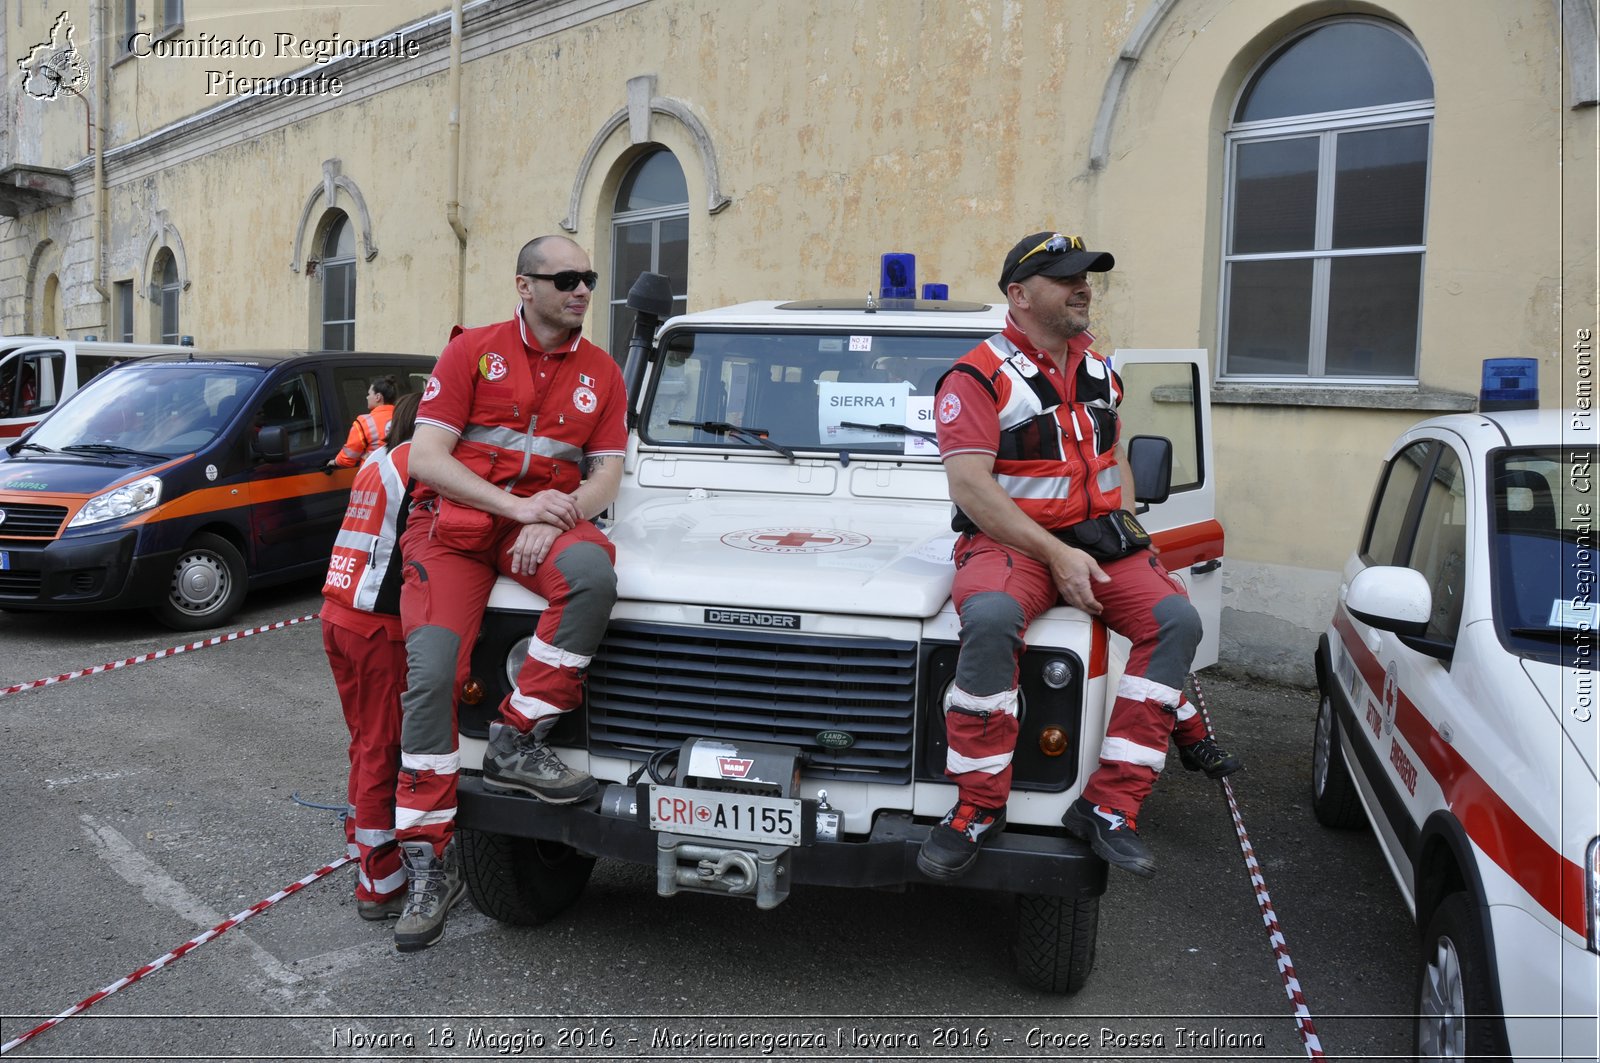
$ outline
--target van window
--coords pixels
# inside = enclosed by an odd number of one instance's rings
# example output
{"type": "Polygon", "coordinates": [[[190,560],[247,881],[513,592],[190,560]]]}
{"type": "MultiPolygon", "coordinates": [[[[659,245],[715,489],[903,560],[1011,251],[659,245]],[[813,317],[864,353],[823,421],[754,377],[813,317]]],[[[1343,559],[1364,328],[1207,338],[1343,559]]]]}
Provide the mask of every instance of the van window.
{"type": "Polygon", "coordinates": [[[37,416],[52,409],[60,401],[64,384],[65,356],[60,350],[26,354],[7,362],[0,372],[0,416],[9,417],[37,416]]]}
{"type": "Polygon", "coordinates": [[[396,380],[397,398],[411,392],[420,392],[426,385],[428,374],[417,372],[413,366],[364,365],[333,368],[333,379],[341,419],[346,426],[357,417],[368,412],[366,396],[372,381],[390,375],[396,380]]]}
{"type": "Polygon", "coordinates": [[[78,373],[77,384],[80,388],[107,369],[126,360],[126,356],[117,356],[97,354],[85,354],[80,352],[77,359],[77,367],[78,373]]]}
{"type": "Polygon", "coordinates": [[[327,438],[327,427],[322,415],[316,373],[307,371],[285,379],[264,400],[261,412],[261,427],[282,426],[286,429],[291,454],[315,449],[323,445],[327,438]]]}

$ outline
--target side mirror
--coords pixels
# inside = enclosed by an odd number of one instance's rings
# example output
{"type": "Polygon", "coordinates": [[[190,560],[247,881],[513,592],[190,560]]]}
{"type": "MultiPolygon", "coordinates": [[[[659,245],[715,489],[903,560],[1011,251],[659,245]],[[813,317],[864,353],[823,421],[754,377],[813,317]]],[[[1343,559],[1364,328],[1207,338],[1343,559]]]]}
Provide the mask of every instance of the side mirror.
{"type": "Polygon", "coordinates": [[[290,451],[287,430],[282,424],[259,428],[252,445],[255,456],[265,462],[280,462],[288,460],[290,451]]]}
{"type": "Polygon", "coordinates": [[[623,370],[626,392],[629,398],[629,428],[635,427],[635,408],[643,375],[651,353],[651,345],[656,329],[672,311],[672,297],[669,279],[663,275],[646,271],[641,273],[631,288],[626,299],[626,306],[636,312],[635,323],[630,339],[623,370]]]}
{"type": "Polygon", "coordinates": [[[1169,438],[1156,436],[1135,436],[1128,441],[1128,460],[1135,483],[1136,503],[1159,504],[1166,501],[1170,494],[1173,448],[1169,438]]]}
{"type": "Polygon", "coordinates": [[[1425,637],[1433,612],[1431,588],[1424,576],[1413,569],[1396,566],[1372,566],[1357,574],[1350,582],[1344,604],[1353,617],[1365,624],[1397,635],[1401,643],[1414,651],[1447,663],[1453,659],[1455,644],[1425,637]]]}

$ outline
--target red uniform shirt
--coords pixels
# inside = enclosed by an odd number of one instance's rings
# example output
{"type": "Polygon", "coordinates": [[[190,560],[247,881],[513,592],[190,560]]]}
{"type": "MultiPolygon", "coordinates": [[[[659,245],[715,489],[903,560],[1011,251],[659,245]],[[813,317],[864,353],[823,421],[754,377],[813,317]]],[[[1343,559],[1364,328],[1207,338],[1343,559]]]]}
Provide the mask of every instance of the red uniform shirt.
{"type": "MultiPolygon", "coordinates": [[[[445,348],[424,391],[416,422],[449,430],[459,437],[451,454],[479,476],[524,497],[545,489],[574,490],[581,480],[581,459],[625,454],[627,438],[625,389],[621,373],[613,358],[576,332],[564,347],[544,352],[525,328],[519,311],[513,319],[493,325],[461,331],[445,348]]],[[[426,500],[436,493],[420,484],[415,497],[426,500]]]]}

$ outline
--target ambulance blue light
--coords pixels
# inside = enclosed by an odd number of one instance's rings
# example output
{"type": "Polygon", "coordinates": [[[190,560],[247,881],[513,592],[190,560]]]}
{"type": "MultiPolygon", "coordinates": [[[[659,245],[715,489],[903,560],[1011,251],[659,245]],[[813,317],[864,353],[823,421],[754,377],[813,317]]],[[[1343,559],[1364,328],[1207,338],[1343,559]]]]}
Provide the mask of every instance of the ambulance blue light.
{"type": "Polygon", "coordinates": [[[948,301],[948,285],[941,283],[923,283],[922,288],[922,300],[948,301]]]}
{"type": "Polygon", "coordinates": [[[884,253],[881,258],[880,298],[886,299],[895,298],[914,299],[916,295],[916,279],[915,256],[909,253],[884,253]]]}
{"type": "Polygon", "coordinates": [[[1537,361],[1532,358],[1492,358],[1484,360],[1479,400],[1479,411],[1488,412],[1538,408],[1537,361]]]}

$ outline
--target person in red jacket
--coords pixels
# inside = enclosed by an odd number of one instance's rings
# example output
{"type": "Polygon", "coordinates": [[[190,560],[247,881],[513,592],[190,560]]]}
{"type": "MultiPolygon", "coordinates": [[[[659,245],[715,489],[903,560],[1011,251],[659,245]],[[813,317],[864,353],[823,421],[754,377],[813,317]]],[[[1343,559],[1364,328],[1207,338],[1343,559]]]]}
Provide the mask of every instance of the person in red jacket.
{"type": "Polygon", "coordinates": [[[357,860],[356,907],[362,919],[379,920],[400,917],[407,894],[407,878],[394,837],[394,798],[400,759],[400,694],[405,682],[406,660],[398,612],[401,562],[396,546],[406,521],[409,444],[421,395],[409,394],[396,404],[390,426],[390,444],[358,471],[325,579],[321,614],[324,647],[335,679],[350,737],[345,828],[348,853],[357,860]]]}
{"type": "Polygon", "coordinates": [[[1181,584],[1163,568],[1131,513],[1134,486],[1119,441],[1120,380],[1108,359],[1089,348],[1090,273],[1111,270],[1113,255],[1086,250],[1082,238],[1041,231],[1019,241],[1005,259],[998,285],[1009,303],[1005,329],[962,357],[940,381],[936,402],[937,437],[956,515],[952,598],[961,620],[958,669],[946,697],[947,774],[958,786],[958,801],[920,847],[918,866],[932,879],[955,879],[970,870],[983,843],[1004,828],[1018,728],[1017,670],[1027,626],[1043,611],[1063,601],[1092,614],[1132,643],[1095,770],[1062,822],[1107,862],[1144,877],[1154,875],[1154,862],[1137,834],[1136,816],[1175,738],[1184,766],[1218,779],[1240,768],[1240,762],[1208,737],[1204,723],[1181,692],[1201,635],[1200,621],[1181,584]]]}
{"type": "Polygon", "coordinates": [[[397,835],[412,873],[412,900],[395,930],[396,947],[405,952],[427,947],[443,936],[448,890],[460,874],[452,843],[459,762],[454,696],[496,577],[507,575],[546,600],[513,692],[500,705],[500,721],[491,724],[483,766],[484,786],[558,804],[591,800],[599,789],[589,775],[566,766],[545,739],[558,720],[581,703],[583,675],[604,634],[616,596],[615,550],[591,520],[611,504],[620,486],[627,439],[625,389],[617,362],[580,334],[598,277],[581,247],[561,235],[531,240],[519,253],[514,281],[519,300],[513,319],[453,335],[423,393],[410,468],[419,484],[403,545],[406,563],[400,608],[407,641],[408,685],[404,694],[401,783],[396,797],[397,835]]]}
{"type": "Polygon", "coordinates": [[[353,421],[344,445],[336,456],[328,463],[329,467],[354,468],[361,465],[366,456],[384,446],[390,421],[393,415],[398,392],[398,383],[393,376],[384,376],[371,381],[366,397],[368,413],[357,416],[353,421]]]}

